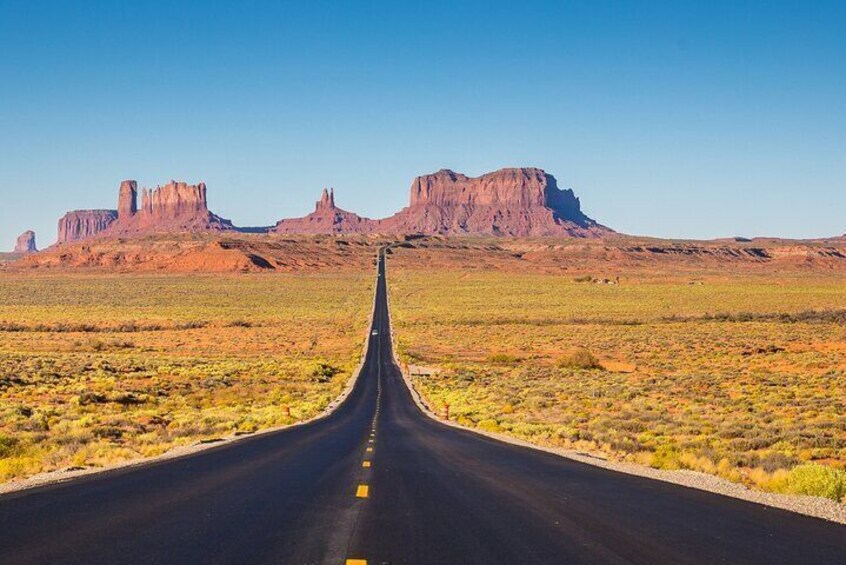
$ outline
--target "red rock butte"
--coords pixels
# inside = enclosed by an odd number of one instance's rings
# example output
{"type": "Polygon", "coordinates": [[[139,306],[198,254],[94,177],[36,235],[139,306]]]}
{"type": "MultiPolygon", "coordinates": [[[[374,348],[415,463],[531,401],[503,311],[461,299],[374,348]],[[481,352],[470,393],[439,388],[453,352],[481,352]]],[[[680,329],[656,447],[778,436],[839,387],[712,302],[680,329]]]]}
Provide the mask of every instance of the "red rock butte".
{"type": "Polygon", "coordinates": [[[418,177],[413,181],[410,192],[410,205],[391,217],[379,220],[368,219],[336,207],[333,192],[324,191],[313,212],[305,217],[280,220],[272,230],[278,233],[353,233],[478,235],[598,237],[614,232],[582,214],[579,200],[571,190],[560,190],[554,177],[537,168],[509,168],[473,178],[448,170],[418,177]]]}
{"type": "Polygon", "coordinates": [[[506,168],[474,178],[448,170],[418,177],[413,181],[410,192],[410,206],[383,222],[391,233],[457,234],[475,234],[509,236],[549,236],[598,237],[613,232],[582,213],[579,200],[570,189],[560,190],[554,177],[537,168],[506,168]]]}
{"type": "Polygon", "coordinates": [[[21,254],[37,253],[36,238],[35,231],[27,230],[18,237],[15,244],[14,253],[21,254]]]}
{"type": "MultiPolygon", "coordinates": [[[[506,168],[474,178],[447,169],[413,179],[408,207],[385,219],[369,219],[337,207],[334,191],[325,188],[312,213],[300,218],[283,219],[270,228],[243,229],[243,231],[294,234],[344,234],[349,233],[399,235],[405,234],[484,235],[527,237],[546,236],[596,238],[614,232],[582,213],[579,200],[570,189],[561,190],[553,176],[538,168],[506,168]]],[[[82,210],[70,212],[59,221],[59,244],[99,236],[131,236],[162,232],[197,232],[238,230],[228,221],[208,211],[206,184],[191,185],[174,181],[154,189],[141,189],[140,196],[136,181],[127,180],[120,183],[117,210],[82,210]]]]}
{"type": "Polygon", "coordinates": [[[333,189],[328,190],[324,188],[320,199],[316,202],[314,212],[304,217],[280,220],[270,231],[277,233],[294,234],[331,234],[354,233],[374,233],[378,231],[379,222],[361,217],[354,213],[338,208],[335,204],[333,189]]]}
{"type": "Polygon", "coordinates": [[[103,232],[113,223],[117,220],[117,212],[114,210],[79,210],[68,212],[59,220],[58,227],[58,243],[65,243],[87,239],[103,232]]]}
{"type": "Polygon", "coordinates": [[[154,189],[142,189],[140,209],[138,205],[138,190],[136,180],[122,181],[119,190],[117,210],[85,210],[69,212],[59,222],[58,243],[66,243],[100,235],[107,236],[141,235],[149,233],[166,232],[229,231],[236,229],[229,220],[222,219],[208,210],[205,184],[190,185],[184,182],[174,181],[154,189]]]}

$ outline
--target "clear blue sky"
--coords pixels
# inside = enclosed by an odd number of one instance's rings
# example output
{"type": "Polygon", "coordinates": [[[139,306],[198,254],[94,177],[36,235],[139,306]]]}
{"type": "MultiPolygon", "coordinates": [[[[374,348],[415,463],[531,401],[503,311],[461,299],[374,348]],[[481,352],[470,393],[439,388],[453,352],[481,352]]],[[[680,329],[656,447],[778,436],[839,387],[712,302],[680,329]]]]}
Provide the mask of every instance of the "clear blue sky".
{"type": "Polygon", "coordinates": [[[10,248],[18,232],[36,228],[41,246],[55,241],[55,222],[68,208],[115,207],[119,181],[131,177],[148,186],[174,179],[207,182],[212,209],[240,225],[269,225],[281,218],[308,213],[323,186],[335,186],[338,205],[372,217],[386,217],[406,204],[412,177],[446,167],[474,175],[507,166],[540,166],[577,192],[588,214],[620,231],[661,236],[707,238],[732,235],[823,236],[846,233],[846,2],[434,2],[209,2],[0,1],[0,249],[10,248]]]}

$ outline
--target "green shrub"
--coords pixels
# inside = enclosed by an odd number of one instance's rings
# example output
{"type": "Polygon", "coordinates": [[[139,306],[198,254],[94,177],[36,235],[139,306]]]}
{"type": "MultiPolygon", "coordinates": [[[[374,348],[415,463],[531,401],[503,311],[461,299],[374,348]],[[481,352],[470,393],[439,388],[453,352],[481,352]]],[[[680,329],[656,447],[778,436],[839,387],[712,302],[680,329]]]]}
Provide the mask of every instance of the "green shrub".
{"type": "Polygon", "coordinates": [[[839,501],[846,496],[846,471],[836,469],[817,464],[805,464],[794,468],[790,472],[787,479],[787,487],[789,491],[794,493],[824,497],[839,501]]]}

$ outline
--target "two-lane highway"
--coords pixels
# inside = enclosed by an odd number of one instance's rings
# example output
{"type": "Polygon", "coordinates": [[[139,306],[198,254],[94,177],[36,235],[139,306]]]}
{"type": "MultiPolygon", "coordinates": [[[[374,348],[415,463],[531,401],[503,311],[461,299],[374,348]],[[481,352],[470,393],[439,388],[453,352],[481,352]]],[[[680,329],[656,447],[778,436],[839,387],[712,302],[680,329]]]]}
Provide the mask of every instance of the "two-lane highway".
{"type": "Polygon", "coordinates": [[[329,564],[618,563],[846,563],[846,527],[713,494],[592,467],[542,452],[506,444],[435,422],[418,411],[393,360],[386,295],[384,259],[380,259],[372,330],[365,363],[352,393],[336,412],[322,420],[207,450],[190,456],[102,474],[0,497],[0,563],[242,563],[329,564]]]}

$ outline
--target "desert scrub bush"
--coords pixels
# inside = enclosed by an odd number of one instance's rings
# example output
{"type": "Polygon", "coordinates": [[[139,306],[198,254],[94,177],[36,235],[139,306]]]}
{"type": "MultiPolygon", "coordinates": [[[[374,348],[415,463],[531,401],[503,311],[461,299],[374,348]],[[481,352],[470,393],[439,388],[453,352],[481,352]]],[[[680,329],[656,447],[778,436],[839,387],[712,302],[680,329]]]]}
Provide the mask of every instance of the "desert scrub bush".
{"type": "Polygon", "coordinates": [[[798,466],[791,470],[787,476],[786,485],[788,490],[793,493],[824,497],[837,501],[842,501],[846,495],[846,471],[841,470],[817,464],[811,463],[798,466]]]}
{"type": "Polygon", "coordinates": [[[583,348],[579,348],[558,360],[558,366],[562,368],[579,369],[591,370],[592,369],[601,369],[602,366],[597,358],[588,350],[583,348]]]}
{"type": "Polygon", "coordinates": [[[499,364],[512,365],[519,363],[523,358],[517,356],[503,353],[498,353],[487,356],[487,362],[495,364],[499,364]]]}
{"type": "Polygon", "coordinates": [[[846,292],[842,274],[778,280],[771,276],[720,278],[704,285],[629,279],[622,285],[580,284],[569,275],[400,269],[394,266],[390,278],[393,322],[402,347],[398,353],[404,362],[441,368],[440,374],[412,381],[427,402],[438,411],[447,403],[454,418],[467,426],[490,426],[494,421],[503,432],[535,443],[602,453],[608,457],[659,467],[707,472],[763,490],[788,493],[787,476],[797,464],[816,461],[832,469],[846,469],[846,329],[841,321],[846,292]],[[592,354],[585,363],[566,363],[560,353],[582,349],[592,354]],[[520,363],[507,363],[502,352],[520,352],[520,363]],[[584,369],[597,363],[603,370],[584,369]]]}
{"type": "Polygon", "coordinates": [[[372,301],[372,273],[323,275],[235,276],[230,277],[125,275],[0,276],[0,481],[44,471],[113,463],[127,459],[161,454],[174,447],[295,422],[319,414],[340,392],[357,364],[366,335],[366,321],[372,301]]]}

